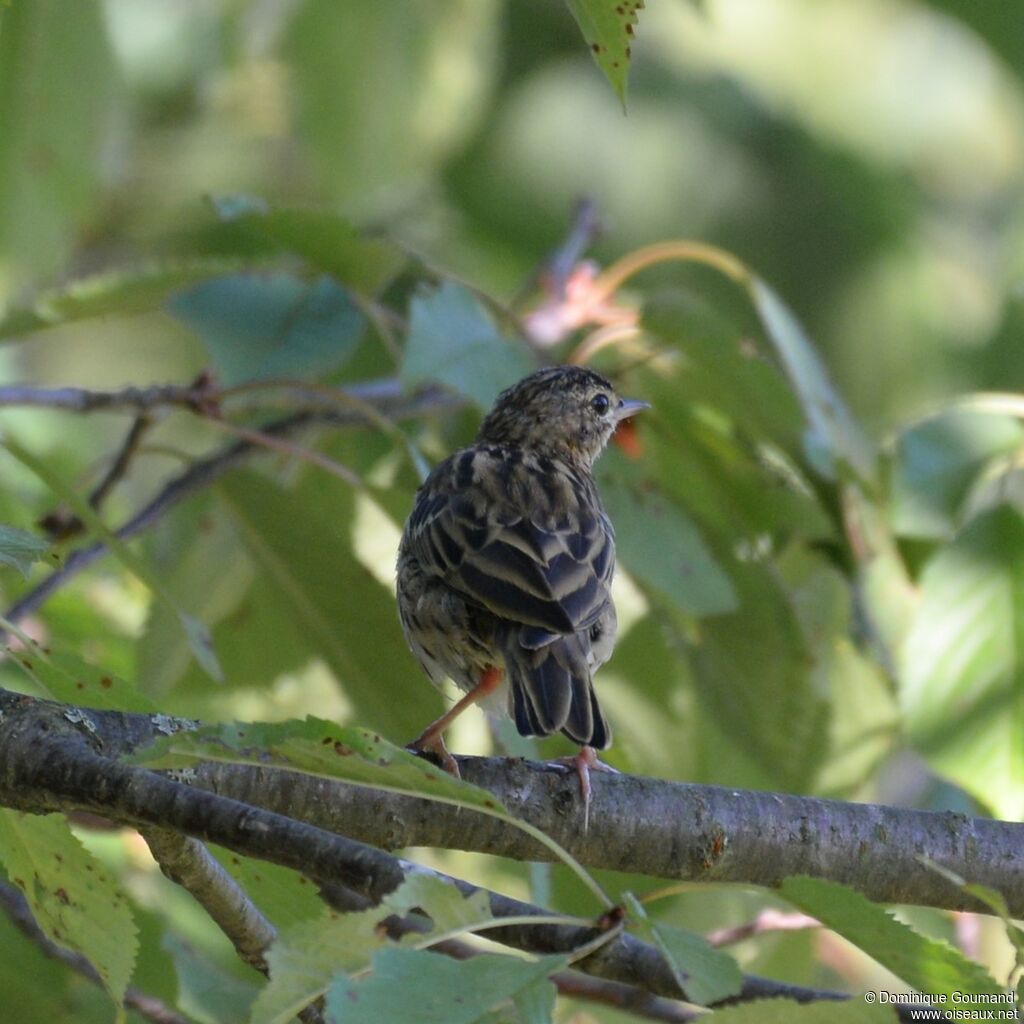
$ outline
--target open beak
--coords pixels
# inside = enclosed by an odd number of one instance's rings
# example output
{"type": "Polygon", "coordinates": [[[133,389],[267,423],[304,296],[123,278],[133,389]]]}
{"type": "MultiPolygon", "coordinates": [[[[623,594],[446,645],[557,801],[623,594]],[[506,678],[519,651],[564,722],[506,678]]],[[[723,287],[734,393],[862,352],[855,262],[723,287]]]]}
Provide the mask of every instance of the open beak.
{"type": "Polygon", "coordinates": [[[650,403],[641,400],[629,399],[621,399],[614,415],[617,423],[628,419],[643,410],[650,408],[650,403]]]}

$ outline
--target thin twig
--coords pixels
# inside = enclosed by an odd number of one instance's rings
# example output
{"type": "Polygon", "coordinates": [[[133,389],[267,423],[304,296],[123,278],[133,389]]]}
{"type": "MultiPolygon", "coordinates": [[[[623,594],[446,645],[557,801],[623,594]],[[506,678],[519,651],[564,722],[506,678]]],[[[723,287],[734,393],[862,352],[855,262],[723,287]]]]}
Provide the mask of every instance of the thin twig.
{"type": "MultiPolygon", "coordinates": [[[[106,497],[116,484],[124,477],[134,456],[138,452],[143,436],[152,423],[151,413],[145,412],[136,416],[119,450],[106,473],[90,493],[87,500],[91,508],[98,511],[106,497]]],[[[39,519],[39,526],[55,539],[66,540],[81,533],[86,528],[82,520],[64,507],[39,519]]]]}
{"type": "MultiPolygon", "coordinates": [[[[209,486],[260,450],[252,441],[241,439],[191,463],[188,468],[165,484],[155,496],[114,532],[121,539],[129,539],[153,526],[178,504],[209,486]]],[[[373,402],[380,411],[394,420],[463,407],[466,399],[440,388],[427,388],[411,396],[403,396],[396,380],[369,382],[353,390],[364,400],[373,402]]],[[[43,580],[8,609],[4,617],[15,622],[37,610],[50,596],[107,553],[107,544],[98,542],[70,553],[62,567],[43,580]]],[[[314,426],[350,427],[367,424],[366,417],[357,411],[304,411],[264,424],[260,429],[261,434],[284,438],[314,426]]]]}
{"type": "Polygon", "coordinates": [[[822,924],[814,918],[804,914],[777,910],[772,907],[764,910],[752,921],[740,925],[715,930],[705,937],[711,946],[720,947],[734,944],[758,935],[769,933],[820,928],[822,924]]]}

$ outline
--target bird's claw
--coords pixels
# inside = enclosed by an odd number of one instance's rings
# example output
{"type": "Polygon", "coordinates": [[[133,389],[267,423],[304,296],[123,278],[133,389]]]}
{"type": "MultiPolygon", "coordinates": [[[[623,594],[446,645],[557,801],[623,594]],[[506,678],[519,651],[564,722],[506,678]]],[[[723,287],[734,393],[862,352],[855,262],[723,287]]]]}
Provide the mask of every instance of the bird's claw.
{"type": "Polygon", "coordinates": [[[559,758],[546,763],[550,766],[568,771],[575,771],[579,779],[580,793],[584,803],[584,832],[587,832],[589,825],[589,814],[592,792],[590,777],[590,771],[599,771],[609,773],[619,774],[618,770],[600,760],[596,752],[592,747],[585,746],[575,755],[559,758]]]}

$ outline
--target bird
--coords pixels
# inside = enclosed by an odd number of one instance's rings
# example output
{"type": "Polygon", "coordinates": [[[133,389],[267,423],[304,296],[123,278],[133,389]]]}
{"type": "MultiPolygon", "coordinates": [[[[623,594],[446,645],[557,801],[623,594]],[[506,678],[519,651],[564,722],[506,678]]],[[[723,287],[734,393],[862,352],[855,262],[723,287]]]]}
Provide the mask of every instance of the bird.
{"type": "Polygon", "coordinates": [[[437,464],[418,490],[402,534],[397,561],[397,604],[406,642],[427,676],[437,687],[450,677],[465,695],[409,744],[410,749],[435,753],[443,766],[458,777],[458,766],[444,744],[443,731],[468,707],[479,702],[491,714],[509,713],[522,736],[545,736],[560,732],[581,746],[574,762],[589,818],[590,768],[605,768],[594,752],[608,748],[613,736],[592,684],[594,672],[612,655],[618,625],[610,590],[615,567],[615,534],[600,497],[591,468],[620,423],[650,406],[645,401],[620,397],[609,380],[587,367],[560,365],[542,368],[503,391],[482,422],[474,442],[437,464]]]}

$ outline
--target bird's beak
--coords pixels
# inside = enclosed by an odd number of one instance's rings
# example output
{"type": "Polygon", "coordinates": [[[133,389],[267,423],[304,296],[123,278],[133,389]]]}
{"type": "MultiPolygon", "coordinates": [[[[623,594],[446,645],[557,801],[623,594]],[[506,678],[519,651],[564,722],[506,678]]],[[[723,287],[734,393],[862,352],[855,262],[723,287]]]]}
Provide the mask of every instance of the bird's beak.
{"type": "Polygon", "coordinates": [[[650,403],[642,400],[628,399],[622,399],[614,413],[616,423],[628,419],[643,410],[650,408],[650,403]]]}

